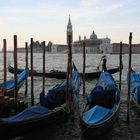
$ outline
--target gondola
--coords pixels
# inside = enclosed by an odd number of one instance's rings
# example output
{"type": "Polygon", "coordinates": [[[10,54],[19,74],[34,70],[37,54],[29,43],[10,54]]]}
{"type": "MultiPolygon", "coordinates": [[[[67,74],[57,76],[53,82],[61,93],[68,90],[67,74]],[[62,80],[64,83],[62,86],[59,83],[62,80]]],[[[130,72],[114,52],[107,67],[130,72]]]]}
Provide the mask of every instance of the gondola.
{"type": "MultiPolygon", "coordinates": [[[[45,77],[51,78],[64,79],[66,78],[66,72],[56,70],[52,70],[48,73],[45,73],[45,77]]],[[[95,71],[97,72],[93,72],[85,73],[85,77],[86,79],[90,79],[99,78],[99,77],[101,73],[101,71],[95,71]]],[[[113,74],[119,72],[120,67],[115,67],[117,68],[108,69],[107,71],[111,74],[113,74]]],[[[43,74],[44,73],[39,72],[38,73],[35,69],[33,72],[34,76],[41,76],[42,78],[43,74]]],[[[9,72],[14,73],[14,68],[13,67],[9,65],[8,68],[9,72]]],[[[17,72],[20,73],[24,70],[22,69],[18,69],[17,72]]],[[[81,74],[80,72],[81,78],[83,76],[82,72],[81,74]]],[[[30,77],[30,73],[29,71],[29,75],[30,77]]],[[[122,68],[123,70],[123,67],[122,68]]]]}
{"type": "Polygon", "coordinates": [[[116,84],[112,76],[112,75],[107,72],[102,72],[99,79],[97,83],[91,92],[87,97],[87,102],[85,106],[83,111],[81,111],[80,115],[80,119],[83,135],[86,139],[93,139],[93,137],[103,136],[104,133],[109,132],[110,129],[111,131],[111,128],[116,120],[118,116],[120,104],[120,90],[118,89],[116,84]]]}
{"type": "Polygon", "coordinates": [[[131,98],[134,104],[139,108],[140,108],[140,74],[135,71],[132,69],[131,70],[131,77],[130,88],[131,98]]]}
{"type": "MultiPolygon", "coordinates": [[[[15,86],[14,80],[8,80],[6,83],[6,95],[13,95],[15,86]]],[[[18,89],[22,86],[27,75],[25,70],[24,70],[18,75],[17,82],[17,87],[18,89]]],[[[4,89],[4,83],[1,83],[0,86],[0,94],[2,94],[4,89]]]]}
{"type": "MultiPolygon", "coordinates": [[[[20,113],[14,116],[7,118],[1,118],[0,121],[0,128],[1,138],[2,136],[2,135],[6,137],[13,137],[23,135],[27,133],[27,132],[31,132],[33,130],[39,129],[45,127],[46,127],[49,129],[52,125],[56,125],[57,121],[58,122],[64,121],[65,117],[69,114],[69,111],[67,111],[66,96],[66,80],[65,80],[60,84],[55,85],[52,89],[49,90],[47,94],[43,93],[40,93],[40,99],[39,103],[31,107],[29,107],[20,113]]],[[[73,95],[77,95],[79,91],[80,87],[80,75],[77,69],[75,67],[72,73],[73,93],[73,95]]]]}

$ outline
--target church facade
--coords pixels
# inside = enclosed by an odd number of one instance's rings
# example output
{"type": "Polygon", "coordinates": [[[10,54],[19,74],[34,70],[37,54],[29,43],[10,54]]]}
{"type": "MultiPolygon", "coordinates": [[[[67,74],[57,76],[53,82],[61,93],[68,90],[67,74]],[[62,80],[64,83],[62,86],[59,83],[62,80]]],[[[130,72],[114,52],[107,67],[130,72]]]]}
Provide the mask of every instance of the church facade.
{"type": "Polygon", "coordinates": [[[103,52],[106,53],[110,53],[112,52],[112,48],[111,41],[108,37],[104,38],[102,38],[98,39],[98,38],[94,31],[93,31],[89,38],[84,37],[83,41],[82,39],[81,41],[81,36],[79,36],[79,40],[74,42],[73,43],[73,49],[75,53],[82,53],[83,51],[83,43],[84,41],[86,45],[85,49],[86,53],[99,53],[103,52]]]}

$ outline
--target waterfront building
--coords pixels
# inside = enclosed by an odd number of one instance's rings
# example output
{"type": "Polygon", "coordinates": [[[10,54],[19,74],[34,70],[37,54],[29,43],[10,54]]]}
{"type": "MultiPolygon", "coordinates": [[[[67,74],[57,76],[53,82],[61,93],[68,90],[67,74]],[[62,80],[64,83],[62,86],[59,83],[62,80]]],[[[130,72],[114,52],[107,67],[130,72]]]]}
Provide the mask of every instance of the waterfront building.
{"type": "Polygon", "coordinates": [[[67,53],[67,45],[63,44],[52,44],[51,49],[51,53],[67,53]]]}
{"type": "Polygon", "coordinates": [[[85,49],[86,53],[101,53],[103,51],[105,53],[110,53],[112,52],[112,48],[111,41],[108,37],[104,38],[98,38],[94,31],[93,31],[89,38],[87,39],[85,36],[83,40],[81,40],[81,36],[79,36],[79,40],[74,42],[73,45],[73,49],[75,53],[81,53],[83,52],[83,48],[82,45],[83,47],[83,43],[84,41],[86,45],[85,49]]]}
{"type": "MultiPolygon", "coordinates": [[[[68,45],[67,47],[68,41],[68,36],[70,35],[72,38],[72,52],[75,53],[83,53],[83,43],[84,41],[86,45],[85,49],[87,54],[88,53],[101,53],[102,51],[107,54],[108,53],[113,54],[118,54],[120,50],[120,43],[112,43],[111,45],[111,39],[106,36],[105,38],[98,38],[97,34],[93,31],[91,35],[87,38],[84,36],[82,40],[80,35],[79,34],[79,39],[75,41],[73,41],[73,29],[71,19],[69,15],[69,17],[66,32],[66,43],[64,44],[56,44],[51,42],[50,41],[46,47],[46,51],[53,53],[67,53],[68,49],[68,45]]],[[[41,43],[38,41],[37,41],[33,43],[33,46],[34,52],[42,52],[42,43],[41,43]]],[[[140,53],[140,44],[132,44],[132,52],[135,53],[140,53]]],[[[129,51],[129,44],[123,43],[122,53],[128,53],[129,51]]],[[[20,52],[24,52],[25,49],[23,48],[18,48],[19,53],[20,52]]],[[[30,49],[29,50],[30,52],[30,49]]]]}
{"type": "MultiPolygon", "coordinates": [[[[118,53],[120,52],[120,43],[112,43],[112,53],[116,54],[115,53],[117,54],[118,53]]],[[[140,44],[132,44],[132,53],[139,54],[140,52],[140,44]]],[[[129,53],[129,44],[124,43],[121,45],[123,45],[122,49],[122,53],[129,53]]]]}
{"type": "MultiPolygon", "coordinates": [[[[83,42],[87,43],[86,44],[86,49],[85,47],[86,53],[100,53],[102,51],[105,53],[110,53],[112,52],[112,48],[111,41],[108,37],[104,38],[98,38],[94,31],[92,33],[89,38],[84,37],[83,41],[81,38],[81,36],[79,36],[79,40],[73,42],[73,32],[71,20],[69,15],[69,17],[67,26],[66,35],[66,42],[68,45],[68,36],[70,35],[72,38],[72,52],[75,53],[82,53],[83,51],[83,42]]],[[[66,53],[68,48],[66,44],[52,44],[51,48],[51,52],[54,53],[66,53]]]]}

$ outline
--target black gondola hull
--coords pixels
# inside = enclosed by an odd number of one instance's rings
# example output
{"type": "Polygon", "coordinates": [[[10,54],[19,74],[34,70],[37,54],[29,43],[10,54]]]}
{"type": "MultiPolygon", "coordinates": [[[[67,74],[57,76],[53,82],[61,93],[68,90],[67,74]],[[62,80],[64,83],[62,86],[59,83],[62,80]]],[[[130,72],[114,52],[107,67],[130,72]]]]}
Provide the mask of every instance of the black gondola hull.
{"type": "MultiPolygon", "coordinates": [[[[55,72],[45,73],[45,77],[51,78],[64,79],[66,78],[66,72],[58,71],[55,72]]],[[[88,79],[95,79],[100,77],[101,71],[99,71],[95,72],[85,73],[85,78],[88,79]]],[[[113,74],[119,72],[120,68],[121,67],[115,67],[117,68],[108,69],[107,71],[111,74],[113,74]]],[[[43,75],[43,73],[35,71],[33,73],[34,76],[38,76],[42,77],[43,75]]],[[[8,67],[9,72],[14,73],[14,68],[11,66],[8,67]]],[[[19,74],[24,70],[22,69],[18,69],[17,72],[19,74]]],[[[83,78],[83,74],[81,73],[80,74],[83,78]]],[[[30,77],[30,72],[29,75],[30,77]]]]}
{"type": "Polygon", "coordinates": [[[0,123],[0,129],[1,137],[6,138],[4,139],[14,138],[12,137],[22,136],[35,130],[42,128],[47,128],[48,130],[52,127],[53,127],[57,124],[61,122],[61,123],[66,121],[66,120],[68,116],[68,114],[64,111],[64,109],[65,111],[64,106],[62,107],[57,110],[53,111],[53,113],[46,114],[44,117],[41,117],[37,119],[33,119],[28,121],[19,122],[15,123],[0,123]]]}
{"type": "Polygon", "coordinates": [[[80,120],[82,131],[82,133],[85,139],[90,140],[94,139],[92,138],[102,137],[104,133],[106,137],[108,133],[112,131],[112,128],[118,117],[119,113],[120,103],[119,104],[116,111],[111,118],[106,121],[102,124],[100,125],[95,125],[97,126],[93,125],[89,125],[85,124],[85,123],[81,117],[80,120]]]}

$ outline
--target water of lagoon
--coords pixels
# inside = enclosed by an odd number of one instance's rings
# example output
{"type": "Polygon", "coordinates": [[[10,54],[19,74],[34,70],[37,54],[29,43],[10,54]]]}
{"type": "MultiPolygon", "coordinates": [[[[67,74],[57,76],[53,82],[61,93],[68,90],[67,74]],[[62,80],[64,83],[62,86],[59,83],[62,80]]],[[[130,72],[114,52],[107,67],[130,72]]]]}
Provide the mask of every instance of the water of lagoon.
{"type": "MultiPolygon", "coordinates": [[[[122,73],[122,97],[120,110],[119,117],[117,121],[114,125],[112,130],[110,134],[105,134],[108,136],[107,139],[114,140],[139,140],[140,138],[140,121],[139,112],[136,108],[131,105],[130,119],[130,123],[128,124],[126,123],[127,107],[127,80],[128,58],[128,54],[126,54],[122,56],[123,61],[123,65],[124,67],[122,73]]],[[[70,121],[67,122],[67,123],[56,125],[54,130],[50,134],[46,134],[46,129],[44,129],[40,128],[37,132],[33,132],[28,134],[27,135],[16,138],[15,139],[46,140],[83,140],[82,134],[79,122],[78,116],[75,116],[75,124],[70,121]]],[[[48,72],[53,69],[57,70],[66,71],[67,61],[67,54],[46,54],[46,72],[48,72]]],[[[86,72],[92,72],[97,70],[97,67],[101,58],[101,54],[87,54],[86,57],[86,72]]],[[[35,102],[37,103],[39,100],[39,95],[42,90],[42,78],[40,77],[34,77],[34,84],[35,102]]],[[[107,57],[107,68],[113,68],[119,65],[119,55],[112,55],[108,54],[107,57]]],[[[40,53],[35,53],[34,56],[34,69],[41,72],[43,70],[42,67],[42,54],[40,53]]],[[[83,55],[81,54],[73,54],[73,60],[77,66],[78,70],[82,72],[83,66],[83,55]]],[[[140,72],[140,64],[139,60],[140,54],[136,54],[132,55],[132,66],[135,71],[140,72]]],[[[62,80],[46,78],[45,81],[45,88],[46,92],[56,84],[61,82],[62,80]]],[[[97,80],[93,79],[94,80],[86,80],[86,92],[88,95],[93,88],[97,80]]],[[[18,67],[21,68],[25,68],[25,54],[23,53],[19,53],[18,56],[18,67]]],[[[3,82],[3,59],[1,59],[0,62],[0,82],[3,82]]],[[[7,58],[8,64],[10,61],[12,65],[13,63],[13,56],[12,52],[7,54],[7,58]]],[[[113,74],[113,76],[117,82],[118,84],[119,77],[119,73],[115,73],[117,74],[113,74]]],[[[30,78],[29,76],[28,87],[28,97],[30,100],[30,78]]],[[[9,79],[13,78],[13,74],[10,74],[8,71],[7,75],[8,73],[7,79],[9,79]]],[[[24,85],[20,90],[19,93],[24,93],[25,89],[24,85]]],[[[1,53],[0,52],[0,57],[3,58],[3,54],[1,53]]],[[[29,56],[29,66],[30,64],[30,54],[29,56]]],[[[100,138],[105,140],[105,137],[100,138]]],[[[81,95],[82,93],[82,89],[80,93],[81,95]]]]}

